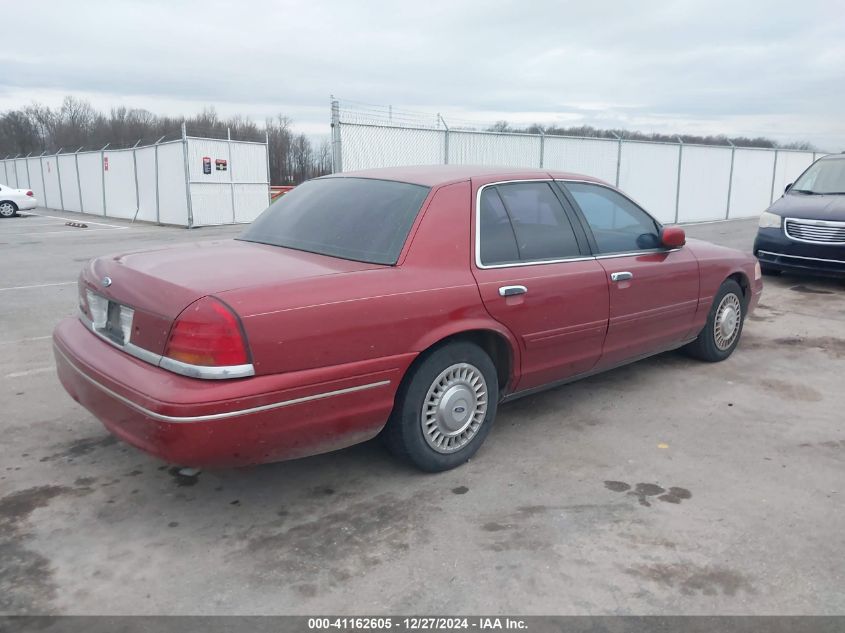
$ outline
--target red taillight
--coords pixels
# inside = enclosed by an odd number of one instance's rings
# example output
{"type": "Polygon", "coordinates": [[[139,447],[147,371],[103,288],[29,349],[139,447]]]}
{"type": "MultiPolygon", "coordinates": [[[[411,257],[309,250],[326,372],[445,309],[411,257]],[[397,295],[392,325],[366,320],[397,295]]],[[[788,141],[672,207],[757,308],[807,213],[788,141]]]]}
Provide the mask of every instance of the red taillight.
{"type": "Polygon", "coordinates": [[[33,191],[30,190],[26,192],[26,195],[30,197],[33,197],[34,195],[33,191]]]}
{"type": "Polygon", "coordinates": [[[193,365],[206,366],[230,366],[248,364],[249,358],[238,318],[227,306],[220,301],[211,297],[204,297],[191,305],[180,314],[172,328],[164,355],[169,358],[193,365]]]}

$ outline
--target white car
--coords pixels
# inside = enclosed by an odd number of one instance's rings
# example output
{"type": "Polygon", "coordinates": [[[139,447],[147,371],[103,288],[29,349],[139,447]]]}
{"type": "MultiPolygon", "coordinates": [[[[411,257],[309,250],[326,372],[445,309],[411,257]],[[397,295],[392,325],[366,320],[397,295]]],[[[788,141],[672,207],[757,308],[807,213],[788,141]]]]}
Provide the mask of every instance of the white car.
{"type": "Polygon", "coordinates": [[[18,189],[12,188],[4,184],[0,184],[0,217],[6,218],[16,215],[19,210],[23,210],[34,209],[38,203],[32,191],[28,189],[18,189]]]}

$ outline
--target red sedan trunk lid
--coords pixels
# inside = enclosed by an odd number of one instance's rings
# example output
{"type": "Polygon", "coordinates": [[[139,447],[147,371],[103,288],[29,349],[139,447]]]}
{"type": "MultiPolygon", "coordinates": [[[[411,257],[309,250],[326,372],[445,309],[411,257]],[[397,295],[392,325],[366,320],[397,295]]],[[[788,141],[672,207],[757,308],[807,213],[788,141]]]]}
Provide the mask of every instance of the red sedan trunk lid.
{"type": "Polygon", "coordinates": [[[158,354],[163,353],[171,323],[184,309],[199,298],[231,290],[273,284],[375,268],[379,266],[279,247],[235,240],[200,242],[155,250],[130,253],[94,259],[82,272],[82,281],[85,286],[111,300],[135,309],[132,342],[158,354]]]}

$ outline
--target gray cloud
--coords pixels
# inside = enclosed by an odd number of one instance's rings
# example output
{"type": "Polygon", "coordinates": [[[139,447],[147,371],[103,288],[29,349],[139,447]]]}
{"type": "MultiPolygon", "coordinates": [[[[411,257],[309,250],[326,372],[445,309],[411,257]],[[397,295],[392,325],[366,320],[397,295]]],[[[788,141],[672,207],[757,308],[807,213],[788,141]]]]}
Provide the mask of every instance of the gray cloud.
{"type": "Polygon", "coordinates": [[[833,151],[845,147],[845,124],[841,112],[845,89],[845,23],[841,1],[808,0],[802,3],[697,1],[589,3],[431,0],[425,3],[328,1],[324,2],[142,2],[99,1],[83,3],[38,2],[7,8],[7,16],[27,28],[7,29],[0,59],[0,106],[22,105],[36,98],[58,99],[65,93],[88,95],[97,105],[138,103],[163,112],[214,104],[222,114],[241,111],[258,118],[283,112],[314,132],[327,126],[329,93],[366,102],[449,113],[456,117],[521,119],[529,111],[537,122],[565,121],[659,131],[769,135],[785,140],[808,140],[833,151]]]}

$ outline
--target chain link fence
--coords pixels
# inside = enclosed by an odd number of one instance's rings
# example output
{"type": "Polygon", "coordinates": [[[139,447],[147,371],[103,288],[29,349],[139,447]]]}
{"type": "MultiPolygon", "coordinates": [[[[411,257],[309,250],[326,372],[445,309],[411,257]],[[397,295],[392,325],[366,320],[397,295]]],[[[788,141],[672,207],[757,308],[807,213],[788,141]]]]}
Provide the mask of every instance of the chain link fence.
{"type": "Polygon", "coordinates": [[[476,129],[479,123],[418,112],[395,110],[391,107],[333,101],[331,105],[333,172],[402,165],[467,164],[542,168],[590,175],[615,185],[633,197],[663,223],[681,223],[758,216],[808,166],[824,153],[811,151],[672,143],[632,140],[483,131],[476,129]]]}

